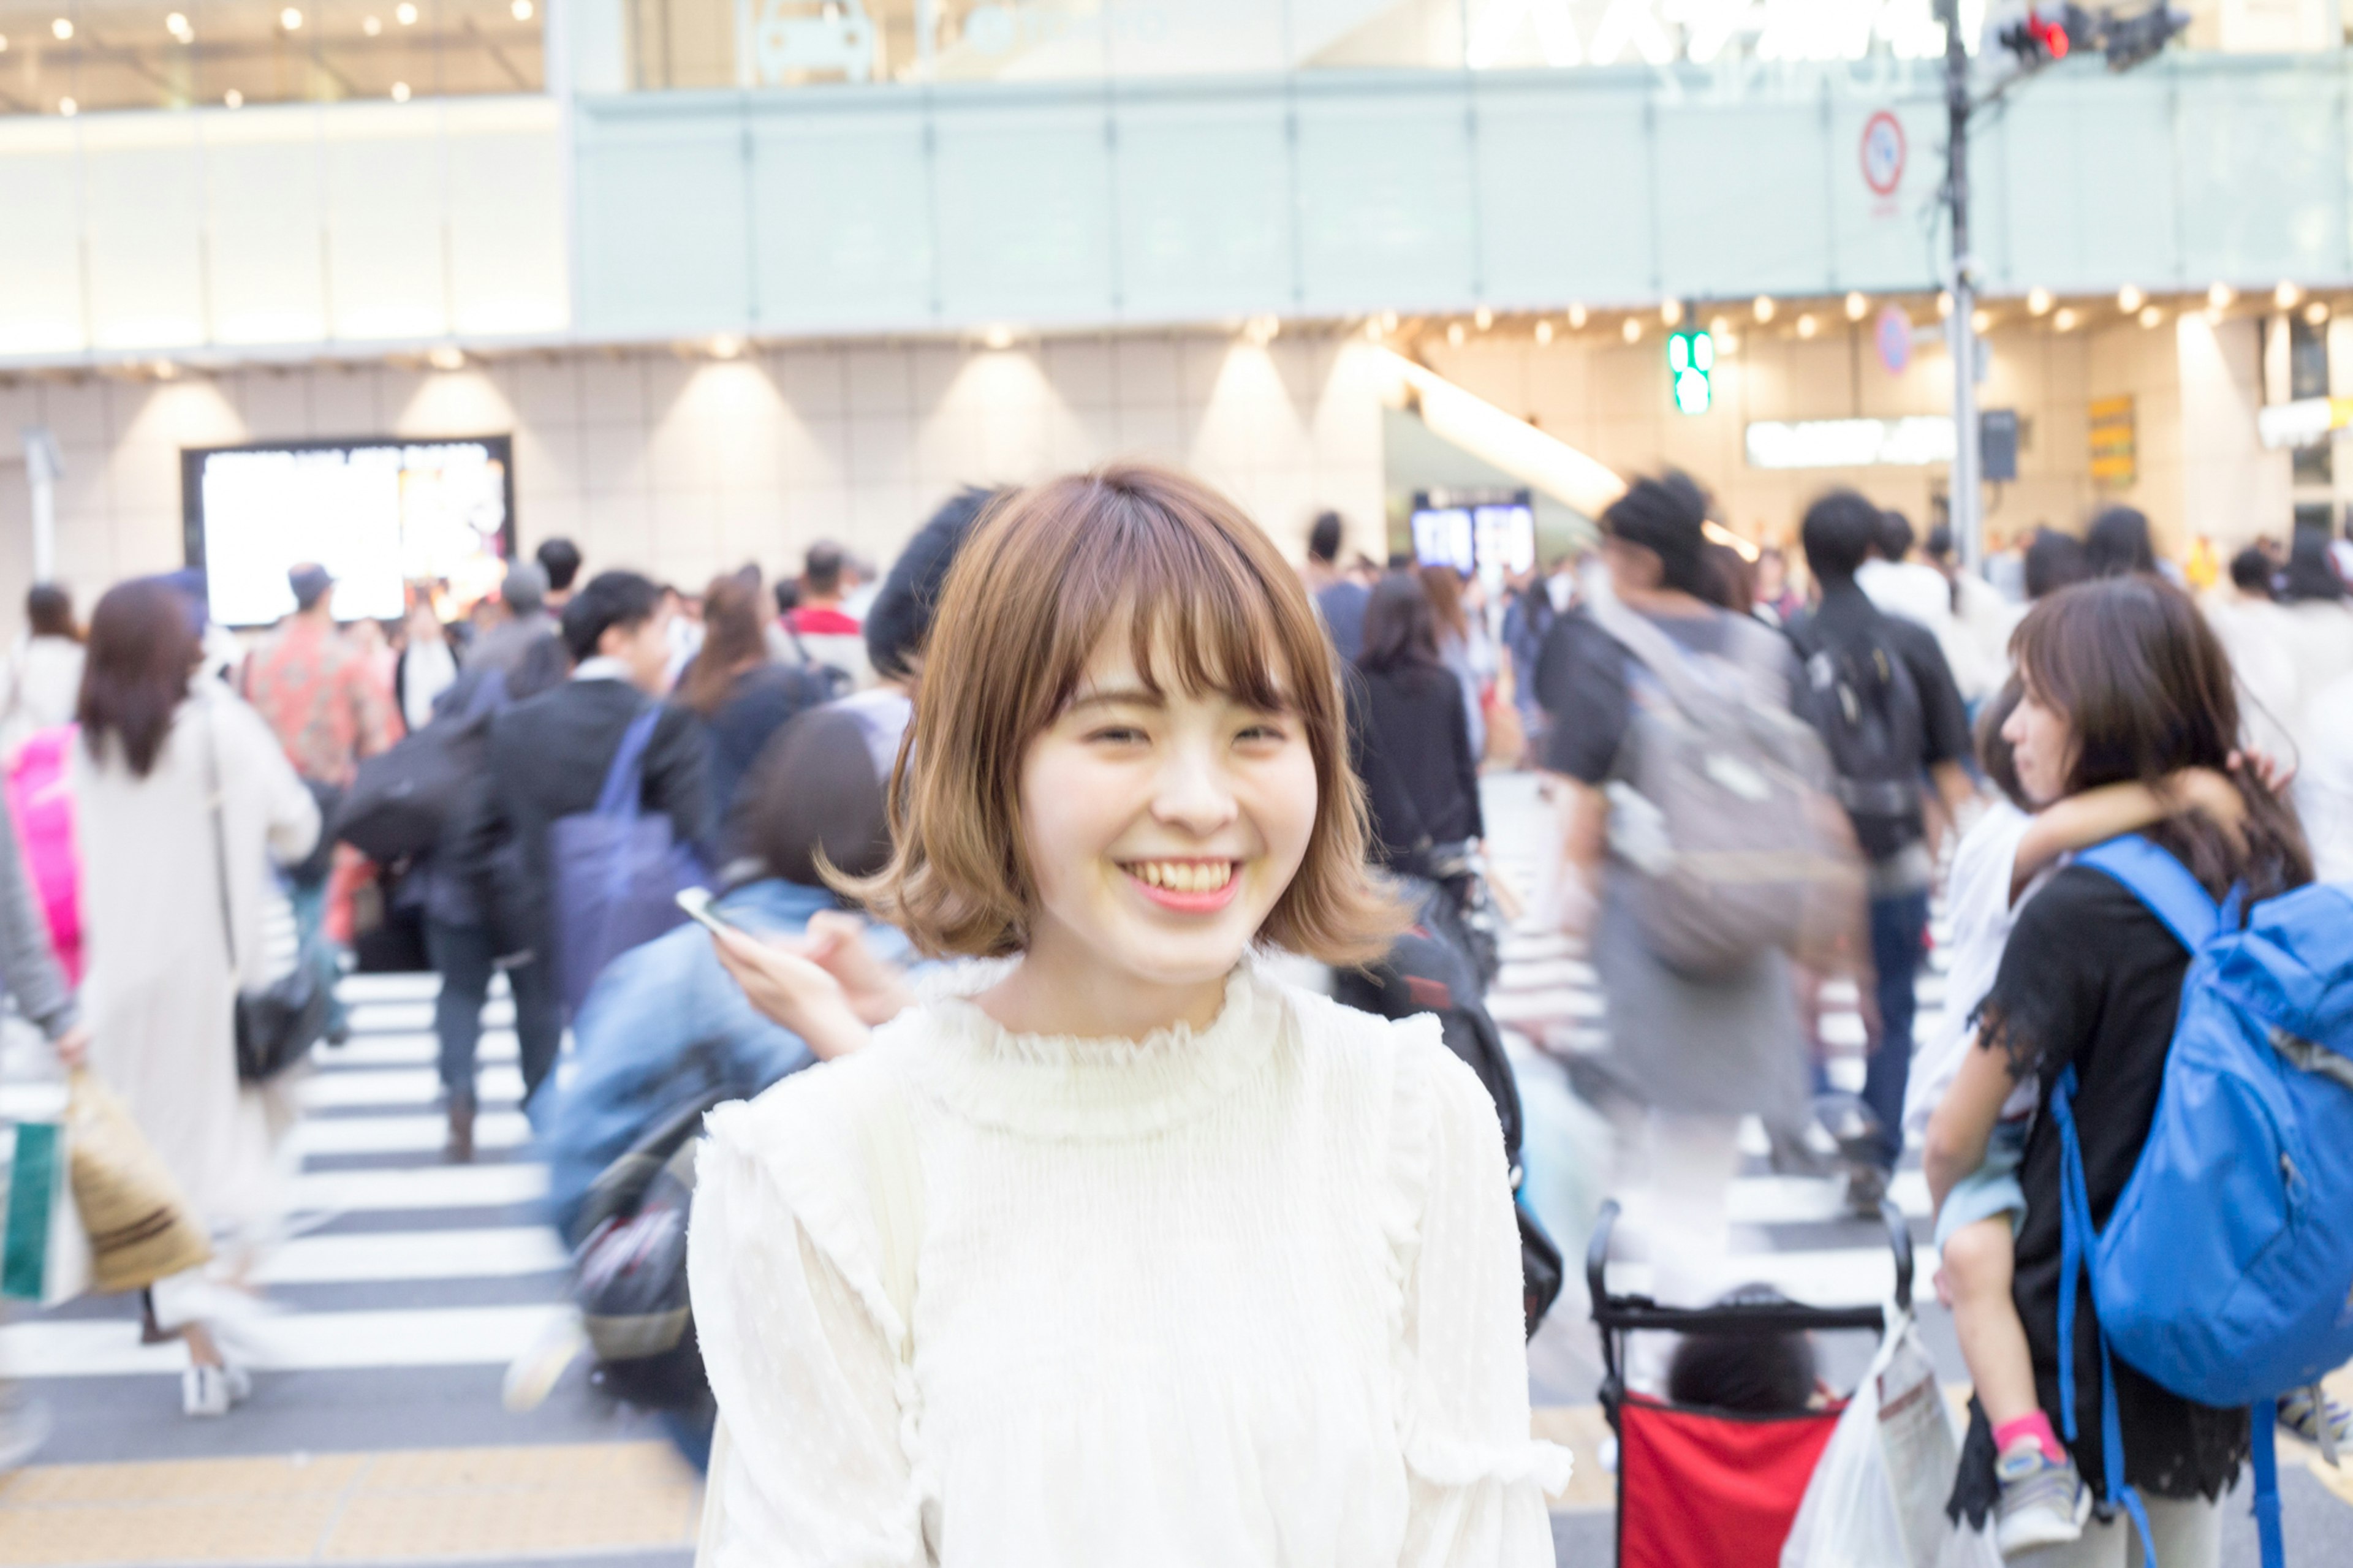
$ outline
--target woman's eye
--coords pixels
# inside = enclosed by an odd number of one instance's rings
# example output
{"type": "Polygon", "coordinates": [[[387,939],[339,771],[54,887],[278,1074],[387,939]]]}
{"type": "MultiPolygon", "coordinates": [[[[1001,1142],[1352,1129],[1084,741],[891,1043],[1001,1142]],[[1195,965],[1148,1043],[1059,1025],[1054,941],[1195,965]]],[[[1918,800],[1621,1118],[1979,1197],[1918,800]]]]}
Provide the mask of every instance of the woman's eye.
{"type": "Polygon", "coordinates": [[[1244,742],[1271,742],[1279,743],[1287,739],[1288,733],[1284,727],[1277,723],[1269,721],[1250,725],[1240,731],[1238,739],[1244,742]]]}
{"type": "Polygon", "coordinates": [[[1130,726],[1103,726],[1089,731],[1085,737],[1088,742],[1114,744],[1129,744],[1142,742],[1145,738],[1141,729],[1130,726]]]}

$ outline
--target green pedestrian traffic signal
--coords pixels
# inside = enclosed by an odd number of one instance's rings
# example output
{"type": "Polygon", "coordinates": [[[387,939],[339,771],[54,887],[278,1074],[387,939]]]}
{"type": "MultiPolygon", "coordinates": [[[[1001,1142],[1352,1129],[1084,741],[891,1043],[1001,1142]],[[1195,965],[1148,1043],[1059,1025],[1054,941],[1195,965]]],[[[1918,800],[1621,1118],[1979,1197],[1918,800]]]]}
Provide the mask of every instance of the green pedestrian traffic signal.
{"type": "Polygon", "coordinates": [[[1687,416],[1707,413],[1712,402],[1712,373],[1715,363],[1715,345],[1711,332],[1701,328],[1672,331],[1665,341],[1672,391],[1677,409],[1687,416]]]}

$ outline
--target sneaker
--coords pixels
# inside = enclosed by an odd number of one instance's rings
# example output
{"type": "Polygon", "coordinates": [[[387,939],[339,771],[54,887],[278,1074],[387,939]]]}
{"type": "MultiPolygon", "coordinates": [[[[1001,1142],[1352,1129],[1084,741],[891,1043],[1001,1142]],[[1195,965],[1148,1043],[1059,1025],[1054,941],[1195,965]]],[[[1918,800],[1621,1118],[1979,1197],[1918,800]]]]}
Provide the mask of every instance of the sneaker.
{"type": "Polygon", "coordinates": [[[2004,1557],[2042,1547],[2073,1542],[2079,1539],[2094,1501],[2071,1457],[2053,1460],[2037,1442],[2021,1441],[1998,1458],[1997,1472],[2000,1491],[1996,1545],[2004,1557]]]}
{"type": "Polygon", "coordinates": [[[2353,1412],[2309,1385],[2278,1399],[2278,1419],[2281,1426],[2296,1436],[2317,1447],[2342,1450],[2353,1445],[2353,1412]]]}
{"type": "Polygon", "coordinates": [[[195,1365],[183,1371],[183,1414],[191,1417],[216,1417],[226,1415],[234,1403],[230,1384],[224,1366],[195,1365]]]}

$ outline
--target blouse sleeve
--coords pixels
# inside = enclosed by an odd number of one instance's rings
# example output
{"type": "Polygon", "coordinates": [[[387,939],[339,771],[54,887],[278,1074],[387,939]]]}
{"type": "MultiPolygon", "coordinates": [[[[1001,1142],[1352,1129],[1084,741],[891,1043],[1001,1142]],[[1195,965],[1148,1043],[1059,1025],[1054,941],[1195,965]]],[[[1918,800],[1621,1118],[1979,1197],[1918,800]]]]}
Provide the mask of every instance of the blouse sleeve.
{"type": "Polygon", "coordinates": [[[1545,1496],[1567,1485],[1571,1458],[1566,1449],[1531,1439],[1519,1244],[1500,1128],[1493,1102],[1472,1070],[1421,1028],[1399,1040],[1398,1227],[1393,1240],[1405,1286],[1398,1365],[1398,1408],[1409,1489],[1403,1568],[1548,1568],[1556,1557],[1545,1496]]]}
{"type": "Polygon", "coordinates": [[[710,1479],[723,1492],[717,1568],[913,1568],[929,1562],[906,1434],[913,1384],[895,1350],[902,1332],[849,1215],[775,1154],[779,1142],[761,1129],[758,1106],[738,1103],[714,1110],[700,1159],[690,1242],[690,1285],[701,1352],[731,1444],[724,1472],[710,1479]]]}

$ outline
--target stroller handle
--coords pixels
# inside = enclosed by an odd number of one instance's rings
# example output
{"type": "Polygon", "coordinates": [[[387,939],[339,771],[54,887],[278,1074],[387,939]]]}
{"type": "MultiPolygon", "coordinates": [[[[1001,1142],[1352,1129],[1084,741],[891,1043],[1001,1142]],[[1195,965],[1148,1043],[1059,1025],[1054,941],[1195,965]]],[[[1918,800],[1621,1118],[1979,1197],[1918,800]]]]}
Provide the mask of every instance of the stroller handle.
{"type": "MultiPolygon", "coordinates": [[[[1683,1309],[1662,1307],[1643,1298],[1611,1298],[1605,1285],[1609,1240],[1622,1207],[1614,1198],[1602,1205],[1586,1254],[1586,1273],[1595,1321],[1606,1331],[1640,1329],[1785,1331],[1791,1329],[1884,1329],[1883,1314],[1878,1307],[1823,1308],[1798,1304],[1683,1309]]],[[[1894,1303],[1905,1314],[1912,1310],[1915,1267],[1913,1240],[1903,1213],[1891,1199],[1882,1198],[1879,1207],[1894,1262],[1894,1303]]]]}

